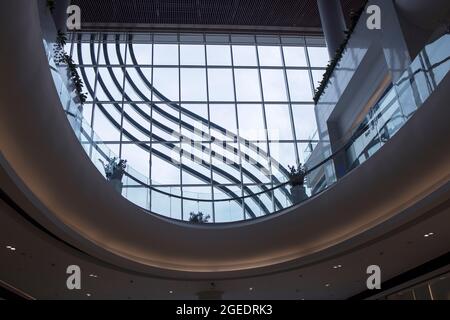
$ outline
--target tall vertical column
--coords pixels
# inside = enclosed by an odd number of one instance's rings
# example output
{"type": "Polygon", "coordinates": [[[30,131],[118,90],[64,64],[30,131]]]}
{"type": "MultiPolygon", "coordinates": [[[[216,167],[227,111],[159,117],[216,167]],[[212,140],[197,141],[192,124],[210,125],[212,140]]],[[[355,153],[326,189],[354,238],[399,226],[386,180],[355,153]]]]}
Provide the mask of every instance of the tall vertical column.
{"type": "Polygon", "coordinates": [[[321,21],[322,27],[326,41],[329,53],[330,59],[334,58],[336,52],[345,39],[345,32],[347,29],[345,20],[340,0],[317,0],[321,21]]]}
{"type": "Polygon", "coordinates": [[[59,30],[63,32],[66,32],[67,28],[66,24],[68,15],[67,14],[67,8],[70,6],[71,0],[56,0],[55,3],[55,8],[52,15],[54,19],[57,30],[59,30]]]}

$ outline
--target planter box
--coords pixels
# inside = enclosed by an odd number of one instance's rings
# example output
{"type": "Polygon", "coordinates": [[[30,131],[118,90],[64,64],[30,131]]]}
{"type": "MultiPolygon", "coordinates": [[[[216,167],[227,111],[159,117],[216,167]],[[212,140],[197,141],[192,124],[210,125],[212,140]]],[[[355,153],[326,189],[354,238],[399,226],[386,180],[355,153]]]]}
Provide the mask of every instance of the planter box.
{"type": "Polygon", "coordinates": [[[116,179],[112,179],[107,182],[112,185],[115,190],[120,194],[122,194],[123,184],[121,181],[121,180],[116,179]]]}
{"type": "Polygon", "coordinates": [[[291,190],[292,200],[293,204],[297,204],[302,202],[308,199],[309,198],[307,194],[306,195],[306,190],[304,186],[302,185],[299,185],[291,187],[290,192],[291,190]]]}

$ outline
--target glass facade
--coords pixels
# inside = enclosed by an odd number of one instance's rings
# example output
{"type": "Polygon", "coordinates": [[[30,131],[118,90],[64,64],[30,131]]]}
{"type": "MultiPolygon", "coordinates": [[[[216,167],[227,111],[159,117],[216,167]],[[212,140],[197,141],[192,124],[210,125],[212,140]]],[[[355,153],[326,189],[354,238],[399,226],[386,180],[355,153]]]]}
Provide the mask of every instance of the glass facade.
{"type": "MultiPolygon", "coordinates": [[[[83,108],[83,115],[103,143],[119,157],[126,160],[136,173],[153,187],[185,197],[216,200],[239,197],[266,190],[288,180],[288,165],[297,165],[306,161],[310,146],[315,144],[316,124],[313,101],[315,86],[314,75],[324,72],[328,54],[322,39],[299,37],[202,34],[84,34],[73,34],[69,50],[78,67],[88,94],[88,101],[83,108]]],[[[188,219],[191,212],[203,211],[210,213],[214,222],[220,222],[247,219],[280,209],[287,205],[273,193],[266,206],[263,199],[223,206],[224,203],[205,204],[213,208],[200,208],[198,204],[182,201],[172,204],[179,209],[179,214],[173,218],[188,219]]],[[[148,200],[142,207],[158,213],[158,196],[147,189],[139,190],[134,185],[124,185],[124,192],[130,191],[148,200]],[[144,197],[138,192],[149,192],[144,197]]]]}

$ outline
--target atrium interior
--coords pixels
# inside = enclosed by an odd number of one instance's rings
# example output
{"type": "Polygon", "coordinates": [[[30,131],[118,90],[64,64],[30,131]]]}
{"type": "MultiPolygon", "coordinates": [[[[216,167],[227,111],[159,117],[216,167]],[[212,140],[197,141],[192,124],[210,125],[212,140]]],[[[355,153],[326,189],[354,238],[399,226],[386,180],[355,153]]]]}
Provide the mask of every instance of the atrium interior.
{"type": "Polygon", "coordinates": [[[1,33],[6,45],[0,48],[0,299],[61,300],[333,300],[356,299],[389,300],[450,300],[450,108],[450,3],[446,0],[243,0],[228,1],[49,0],[19,0],[0,3],[1,33]],[[70,273],[81,274],[81,288],[69,288],[70,273]]]}

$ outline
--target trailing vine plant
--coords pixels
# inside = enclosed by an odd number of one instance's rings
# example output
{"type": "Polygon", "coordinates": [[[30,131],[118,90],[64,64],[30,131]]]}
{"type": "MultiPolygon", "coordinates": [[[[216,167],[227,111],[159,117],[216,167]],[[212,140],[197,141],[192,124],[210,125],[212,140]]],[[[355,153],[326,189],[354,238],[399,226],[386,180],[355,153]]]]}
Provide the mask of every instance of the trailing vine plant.
{"type": "Polygon", "coordinates": [[[318,87],[313,98],[315,103],[317,104],[324,93],[329,84],[334,71],[339,64],[346,50],[349,41],[357,25],[359,20],[363,13],[368,2],[367,0],[364,4],[359,10],[350,12],[350,16],[351,22],[348,31],[345,32],[346,36],[345,39],[341,45],[336,51],[334,58],[330,61],[326,68],[323,78],[318,87]]]}
{"type": "Polygon", "coordinates": [[[54,61],[58,66],[65,65],[67,66],[68,76],[71,81],[79,98],[81,105],[85,103],[87,99],[87,95],[83,92],[84,84],[81,78],[78,73],[75,62],[73,60],[65,51],[64,48],[67,43],[67,37],[65,33],[58,31],[56,42],[54,45],[54,61]]]}

